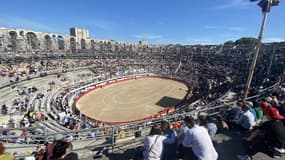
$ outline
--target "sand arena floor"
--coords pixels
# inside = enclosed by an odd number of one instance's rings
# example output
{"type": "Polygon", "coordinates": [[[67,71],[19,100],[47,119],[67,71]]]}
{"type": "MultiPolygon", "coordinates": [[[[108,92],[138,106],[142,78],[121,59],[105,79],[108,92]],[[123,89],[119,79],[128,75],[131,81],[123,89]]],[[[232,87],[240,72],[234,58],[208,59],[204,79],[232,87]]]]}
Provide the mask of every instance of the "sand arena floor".
{"type": "Polygon", "coordinates": [[[155,114],[169,106],[175,105],[181,101],[187,93],[187,86],[183,83],[177,81],[159,78],[139,78],[141,79],[131,80],[125,81],[109,85],[103,87],[92,91],[83,96],[77,101],[76,106],[80,110],[82,114],[94,119],[106,122],[122,122],[136,120],[144,118],[155,114]]]}

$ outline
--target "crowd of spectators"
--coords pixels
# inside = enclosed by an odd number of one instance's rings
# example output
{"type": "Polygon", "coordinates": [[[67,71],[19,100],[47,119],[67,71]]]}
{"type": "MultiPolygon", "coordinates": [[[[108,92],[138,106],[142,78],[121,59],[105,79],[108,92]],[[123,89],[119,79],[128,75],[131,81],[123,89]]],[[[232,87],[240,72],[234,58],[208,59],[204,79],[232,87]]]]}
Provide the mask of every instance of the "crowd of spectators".
{"type": "MultiPolygon", "coordinates": [[[[215,105],[220,104],[214,100],[223,95],[229,90],[240,92],[243,87],[248,69],[251,60],[246,55],[252,48],[247,49],[235,48],[225,49],[221,51],[217,48],[210,48],[202,50],[198,47],[186,52],[163,53],[127,55],[119,55],[113,54],[99,55],[91,57],[81,57],[84,59],[48,59],[29,62],[27,61],[13,61],[1,64],[1,84],[6,85],[4,82],[8,82],[13,87],[17,83],[23,80],[29,80],[33,75],[46,76],[49,71],[57,70],[61,72],[65,72],[69,69],[73,69],[81,67],[90,67],[94,74],[99,77],[96,81],[109,78],[120,75],[130,75],[141,72],[152,73],[156,73],[169,76],[175,76],[186,81],[191,84],[191,95],[187,100],[187,104],[191,103],[199,99],[201,101],[193,108],[202,107],[210,104],[215,105]]],[[[258,101],[253,103],[239,104],[236,106],[237,110],[233,119],[227,120],[229,127],[222,117],[217,118],[215,127],[214,120],[206,116],[200,116],[198,125],[208,129],[210,138],[214,136],[220,126],[225,130],[237,127],[242,130],[252,130],[263,121],[262,113],[266,111],[258,107],[258,101]]],[[[12,120],[7,124],[3,123],[1,127],[33,127],[36,121],[45,120],[40,110],[35,110],[34,106],[29,106],[32,92],[37,92],[36,98],[42,100],[45,96],[44,92],[38,91],[38,85],[30,88],[24,87],[16,90],[17,97],[13,100],[12,105],[2,104],[1,110],[1,114],[4,115],[18,111],[25,113],[19,124],[12,120]]],[[[77,112],[73,112],[68,102],[69,99],[68,94],[70,90],[85,85],[85,82],[75,87],[66,89],[52,100],[52,110],[60,111],[56,113],[63,113],[54,117],[58,123],[71,130],[76,131],[93,127],[100,127],[101,125],[96,122],[86,118],[77,112]]],[[[271,52],[271,48],[265,48],[258,64],[258,71],[253,80],[253,88],[261,87],[267,87],[277,80],[285,64],[284,56],[281,56],[284,50],[278,49],[274,59],[270,67],[263,64],[269,64],[271,59],[269,52],[271,52]]],[[[276,103],[277,95],[273,95],[274,107],[284,116],[285,110],[281,103],[276,103]]],[[[168,131],[162,130],[163,135],[167,137],[177,137],[176,133],[172,133],[168,125],[168,131]]],[[[155,127],[152,134],[157,134],[158,130],[155,127]]],[[[66,77],[58,76],[64,82],[66,77]]],[[[254,90],[251,90],[251,94],[255,94],[254,90]]],[[[56,82],[50,82],[51,86],[56,82]]]]}
{"type": "Polygon", "coordinates": [[[257,152],[262,152],[274,158],[279,158],[285,154],[285,139],[284,135],[285,129],[285,116],[283,112],[285,107],[285,98],[281,95],[285,94],[280,92],[279,93],[273,92],[270,96],[254,100],[254,104],[252,101],[239,101],[231,106],[226,113],[222,115],[210,116],[204,112],[200,112],[197,117],[193,117],[193,115],[186,115],[186,117],[180,117],[177,121],[171,122],[163,121],[159,124],[153,125],[149,134],[144,139],[143,147],[137,150],[137,154],[135,155],[135,159],[149,159],[158,160],[171,157],[171,159],[182,159],[186,160],[199,159],[211,160],[218,159],[220,153],[218,154],[215,148],[215,137],[217,133],[224,133],[231,131],[238,133],[238,135],[244,137],[243,143],[244,145],[246,155],[237,155],[237,158],[241,160],[250,160],[257,152]]]}

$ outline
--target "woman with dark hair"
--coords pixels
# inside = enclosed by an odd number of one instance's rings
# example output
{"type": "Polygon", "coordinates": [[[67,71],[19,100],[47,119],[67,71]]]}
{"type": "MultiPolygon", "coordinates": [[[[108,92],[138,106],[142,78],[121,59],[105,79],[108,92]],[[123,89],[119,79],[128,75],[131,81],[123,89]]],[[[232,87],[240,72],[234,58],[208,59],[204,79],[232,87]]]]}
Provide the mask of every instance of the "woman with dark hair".
{"type": "Polygon", "coordinates": [[[71,152],[72,148],[72,144],[69,142],[62,141],[58,141],[55,145],[53,149],[53,155],[52,159],[61,160],[78,160],[78,157],[76,153],[71,152]]]}
{"type": "Polygon", "coordinates": [[[161,129],[157,127],[152,127],[150,132],[148,136],[146,136],[144,140],[144,144],[143,159],[146,160],[160,160],[161,158],[162,153],[163,149],[163,142],[166,138],[166,137],[161,135],[161,129]]]}
{"type": "Polygon", "coordinates": [[[67,148],[66,147],[65,153],[62,157],[62,160],[78,160],[78,156],[77,153],[72,152],[72,150],[73,146],[70,142],[67,148]]]}

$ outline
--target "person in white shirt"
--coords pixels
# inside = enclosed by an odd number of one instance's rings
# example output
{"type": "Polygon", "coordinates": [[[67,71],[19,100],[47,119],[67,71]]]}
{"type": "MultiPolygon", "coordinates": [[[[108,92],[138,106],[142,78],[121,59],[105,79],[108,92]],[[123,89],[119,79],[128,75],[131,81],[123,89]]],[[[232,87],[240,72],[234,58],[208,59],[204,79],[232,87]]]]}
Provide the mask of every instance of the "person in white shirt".
{"type": "Polygon", "coordinates": [[[144,145],[143,158],[145,160],[160,160],[162,155],[163,149],[163,142],[166,138],[165,136],[161,135],[161,129],[158,127],[152,127],[149,135],[145,137],[144,141],[144,145]]]}
{"type": "MultiPolygon", "coordinates": [[[[190,129],[186,132],[185,137],[183,141],[183,146],[186,147],[191,147],[196,159],[201,160],[217,160],[218,158],[218,154],[215,149],[214,147],[211,139],[206,128],[201,126],[197,125],[193,117],[192,117],[186,116],[188,117],[185,117],[184,121],[189,128],[190,129]]],[[[185,156],[184,160],[187,160],[192,156],[186,155],[185,156]]],[[[188,152],[191,153],[191,151],[188,152]]]]}
{"type": "Polygon", "coordinates": [[[242,111],[243,111],[242,115],[238,118],[233,120],[234,123],[241,126],[242,127],[241,129],[246,131],[247,130],[253,129],[251,128],[256,124],[255,121],[254,115],[251,113],[249,109],[250,107],[247,103],[243,103],[241,107],[242,111]]]}

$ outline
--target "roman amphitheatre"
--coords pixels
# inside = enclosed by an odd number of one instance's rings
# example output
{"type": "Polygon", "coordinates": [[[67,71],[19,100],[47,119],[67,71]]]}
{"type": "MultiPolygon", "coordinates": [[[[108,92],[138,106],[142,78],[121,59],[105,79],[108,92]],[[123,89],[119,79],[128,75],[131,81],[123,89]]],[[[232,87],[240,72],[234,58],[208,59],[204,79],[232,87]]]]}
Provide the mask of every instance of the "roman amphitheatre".
{"type": "MultiPolygon", "coordinates": [[[[16,155],[15,159],[43,159],[42,155],[48,155],[52,145],[54,152],[63,149],[61,154],[54,155],[45,159],[68,157],[70,149],[80,160],[91,160],[99,157],[103,160],[129,160],[134,159],[139,147],[148,147],[145,140],[151,136],[152,127],[156,127],[160,136],[162,122],[168,121],[172,133],[178,132],[169,136],[166,130],[163,136],[173,142],[173,150],[176,154],[176,139],[183,139],[187,142],[185,131],[185,116],[193,116],[205,132],[198,136],[200,140],[207,135],[209,144],[216,143],[213,147],[218,154],[218,160],[234,160],[237,155],[246,154],[247,146],[244,146],[244,138],[239,127],[231,124],[236,117],[241,115],[239,108],[253,109],[253,105],[260,106],[266,101],[270,101],[270,110],[275,106],[285,118],[285,42],[261,43],[262,38],[242,37],[234,41],[220,42],[216,44],[174,44],[170,40],[169,44],[154,44],[143,39],[137,42],[120,41],[111,39],[99,39],[89,36],[89,29],[73,27],[69,29],[69,36],[62,33],[41,32],[27,29],[0,27],[0,102],[1,108],[0,125],[0,140],[5,146],[6,152],[12,155],[16,155]],[[200,113],[206,116],[207,124],[202,119],[198,119],[200,113]],[[242,98],[245,103],[241,106],[236,105],[242,98]],[[277,96],[282,107],[276,105],[277,96]],[[64,145],[56,147],[60,142],[64,145]],[[224,127],[227,123],[232,126],[224,127]]],[[[265,155],[261,151],[252,156],[253,160],[271,159],[270,155],[265,155]]],[[[216,30],[217,26],[205,26],[206,29],[215,30],[215,35],[224,35],[216,30]]],[[[257,123],[264,120],[256,117],[251,113],[251,118],[257,123]]],[[[222,29],[231,31],[241,29],[234,27],[222,27],[222,29]]],[[[163,35],[151,35],[152,38],[163,38],[163,35]]],[[[169,32],[174,32],[180,28],[172,27],[169,32]]],[[[285,153],[284,149],[277,145],[279,151],[285,153]]],[[[184,149],[190,152],[188,144],[184,149]]],[[[175,14],[166,7],[167,11],[171,14],[175,14]]],[[[247,131],[258,126],[250,126],[247,131]]],[[[181,24],[177,24],[184,28],[189,28],[181,24]]],[[[118,17],[123,17],[120,11],[118,17]]],[[[167,146],[161,142],[161,147],[167,146]]],[[[182,18],[178,15],[175,20],[182,18]]],[[[263,21],[267,19],[265,13],[263,21]]],[[[268,141],[259,140],[263,143],[268,141]]],[[[192,148],[197,146],[193,143],[192,148]]],[[[232,18],[226,20],[237,20],[232,18]]]]}
{"type": "Polygon", "coordinates": [[[150,77],[145,77],[138,79],[133,79],[113,84],[107,85],[101,88],[96,88],[95,90],[87,91],[89,93],[84,93],[77,102],[76,106],[82,113],[88,117],[101,121],[106,122],[122,122],[133,121],[145,118],[153,115],[160,112],[169,107],[173,107],[183,100],[186,95],[188,90],[186,85],[181,82],[169,79],[158,78],[150,77]]]}

